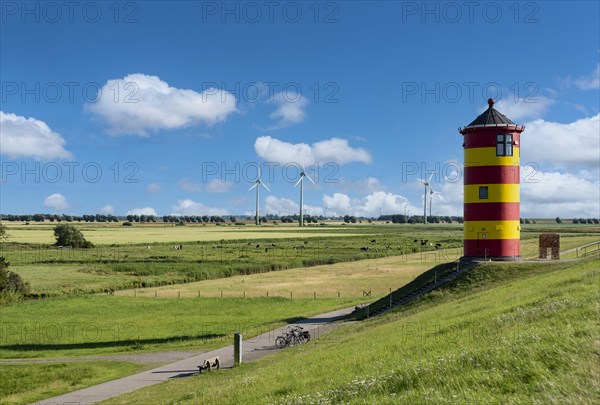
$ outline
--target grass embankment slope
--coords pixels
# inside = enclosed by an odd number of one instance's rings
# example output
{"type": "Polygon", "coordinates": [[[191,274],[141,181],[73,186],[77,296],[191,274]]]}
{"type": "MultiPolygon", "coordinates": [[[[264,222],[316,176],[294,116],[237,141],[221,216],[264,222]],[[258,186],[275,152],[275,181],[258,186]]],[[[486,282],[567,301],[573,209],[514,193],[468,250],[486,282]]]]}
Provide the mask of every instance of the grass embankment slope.
{"type": "Polygon", "coordinates": [[[540,263],[493,263],[482,265],[446,287],[426,296],[411,305],[364,322],[346,325],[324,340],[285,350],[274,356],[237,368],[149,387],[106,402],[113,404],[148,403],[283,403],[293,404],[316,403],[520,403],[598,403],[600,399],[598,313],[598,288],[600,273],[597,256],[580,262],[540,263]]]}

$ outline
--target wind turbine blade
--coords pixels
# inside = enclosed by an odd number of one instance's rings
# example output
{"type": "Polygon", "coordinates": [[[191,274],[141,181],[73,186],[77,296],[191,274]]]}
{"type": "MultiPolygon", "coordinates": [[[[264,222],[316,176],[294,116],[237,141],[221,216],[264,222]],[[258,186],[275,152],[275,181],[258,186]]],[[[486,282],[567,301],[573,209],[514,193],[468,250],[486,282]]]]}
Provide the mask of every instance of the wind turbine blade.
{"type": "Polygon", "coordinates": [[[261,172],[260,165],[257,161],[257,178],[260,179],[261,179],[261,172]]]}
{"type": "Polygon", "coordinates": [[[294,187],[295,187],[301,182],[302,182],[304,176],[302,175],[301,175],[299,180],[295,183],[294,187]]]}
{"type": "Polygon", "coordinates": [[[431,180],[435,172],[432,172],[427,182],[427,183],[431,182],[431,180]]]}
{"type": "Polygon", "coordinates": [[[305,172],[305,177],[306,177],[314,184],[316,184],[312,178],[307,174],[305,172]]]}
{"type": "Polygon", "coordinates": [[[425,181],[421,179],[416,179],[425,185],[427,185],[427,181],[426,183],[425,181]]]}
{"type": "Polygon", "coordinates": [[[261,182],[260,184],[268,191],[270,192],[271,191],[265,184],[261,182]]]}
{"type": "Polygon", "coordinates": [[[248,191],[252,190],[253,189],[258,186],[259,183],[258,182],[256,183],[252,186],[250,187],[248,191]]]}

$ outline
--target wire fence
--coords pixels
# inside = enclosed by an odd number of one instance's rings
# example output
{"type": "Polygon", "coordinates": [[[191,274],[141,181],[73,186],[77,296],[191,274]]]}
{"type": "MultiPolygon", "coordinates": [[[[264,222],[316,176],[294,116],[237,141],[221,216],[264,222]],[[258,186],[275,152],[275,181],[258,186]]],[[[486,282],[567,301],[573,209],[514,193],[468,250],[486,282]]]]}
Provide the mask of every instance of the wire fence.
{"type": "Polygon", "coordinates": [[[386,289],[359,288],[340,290],[334,290],[330,289],[322,290],[296,290],[294,291],[277,289],[271,290],[266,289],[236,290],[192,291],[184,289],[153,289],[141,289],[114,291],[110,291],[105,294],[117,296],[140,298],[177,298],[181,299],[198,298],[246,299],[255,298],[275,298],[298,299],[332,299],[355,298],[363,298],[367,299],[370,297],[378,298],[392,292],[392,288],[386,289]]]}

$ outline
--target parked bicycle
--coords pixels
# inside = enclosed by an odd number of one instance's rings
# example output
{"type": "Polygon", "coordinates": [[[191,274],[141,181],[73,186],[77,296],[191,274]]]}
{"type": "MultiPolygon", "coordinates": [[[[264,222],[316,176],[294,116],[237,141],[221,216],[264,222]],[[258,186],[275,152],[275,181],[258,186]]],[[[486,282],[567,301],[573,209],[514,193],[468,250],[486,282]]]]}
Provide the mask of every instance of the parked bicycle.
{"type": "Polygon", "coordinates": [[[306,343],[310,341],[310,331],[305,330],[300,326],[296,325],[294,326],[288,326],[283,330],[283,335],[276,338],[275,343],[276,347],[281,349],[287,346],[292,346],[296,344],[301,344],[306,343]]]}

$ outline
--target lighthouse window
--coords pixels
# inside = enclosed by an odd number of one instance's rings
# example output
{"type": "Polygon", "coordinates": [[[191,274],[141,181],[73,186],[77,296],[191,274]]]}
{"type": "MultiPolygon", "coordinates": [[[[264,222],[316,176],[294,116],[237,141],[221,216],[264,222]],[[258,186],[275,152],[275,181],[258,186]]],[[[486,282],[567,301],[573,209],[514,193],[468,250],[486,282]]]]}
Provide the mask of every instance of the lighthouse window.
{"type": "Polygon", "coordinates": [[[496,144],[496,156],[513,156],[512,139],[512,134],[498,134],[496,144]]]}
{"type": "Polygon", "coordinates": [[[480,186],[479,189],[479,199],[488,199],[488,187],[486,186],[480,186]]]}

